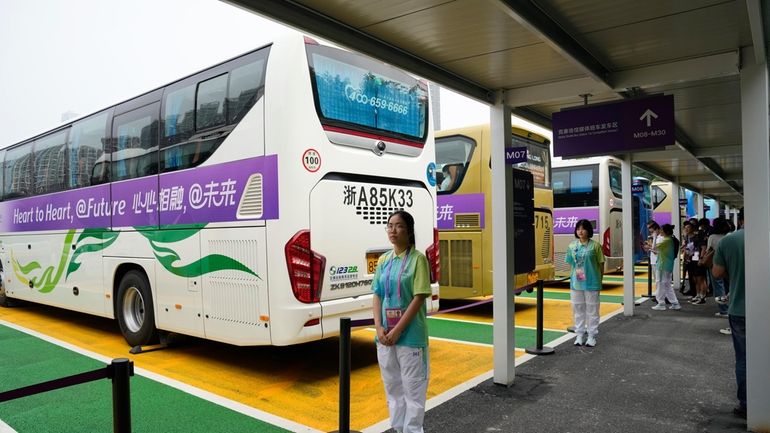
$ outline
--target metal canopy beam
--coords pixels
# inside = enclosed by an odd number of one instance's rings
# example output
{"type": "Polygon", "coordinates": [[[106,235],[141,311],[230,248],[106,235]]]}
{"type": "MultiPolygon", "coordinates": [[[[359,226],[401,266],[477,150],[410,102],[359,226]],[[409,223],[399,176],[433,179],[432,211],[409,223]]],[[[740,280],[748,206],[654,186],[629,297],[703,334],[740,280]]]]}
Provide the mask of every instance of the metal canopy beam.
{"type": "Polygon", "coordinates": [[[569,79],[551,83],[511,89],[507,90],[505,94],[505,103],[510,106],[516,107],[554,102],[569,99],[575,100],[580,94],[591,94],[595,95],[603,92],[607,93],[607,86],[599,83],[595,80],[589,77],[582,77],[580,78],[569,79]]]}
{"type": "Polygon", "coordinates": [[[713,78],[738,75],[740,71],[740,56],[738,50],[729,52],[670,62],[616,72],[609,75],[609,80],[615,90],[653,87],[683,82],[703,80],[713,78]]]}
{"type": "MultiPolygon", "coordinates": [[[[704,182],[715,181],[719,180],[710,174],[692,174],[690,175],[679,175],[680,182],[704,182]]],[[[742,181],[742,173],[726,173],[722,176],[728,181],[742,181]]]]}
{"type": "Polygon", "coordinates": [[[742,145],[738,144],[736,145],[732,145],[716,146],[694,149],[693,152],[697,158],[708,157],[740,156],[742,155],[742,145]]]}
{"type": "MultiPolygon", "coordinates": [[[[633,88],[648,88],[683,82],[703,80],[712,78],[739,75],[740,71],[740,56],[737,50],[735,51],[625,70],[608,74],[608,81],[612,84],[612,92],[620,92],[633,88]]],[[[507,104],[511,106],[523,106],[557,102],[561,100],[572,99],[582,94],[591,94],[596,95],[608,91],[607,85],[589,77],[565,79],[561,81],[518,88],[508,89],[505,96],[507,104]]]]}
{"type": "Polygon", "coordinates": [[[565,58],[584,71],[598,82],[607,86],[605,90],[610,90],[607,79],[609,74],[608,69],[586,49],[581,45],[557,23],[548,16],[540,7],[530,0],[495,0],[502,10],[524,27],[539,37],[565,58]]]}
{"type": "Polygon", "coordinates": [[[765,34],[763,21],[762,4],[761,0],[746,0],[746,5],[754,52],[754,61],[760,65],[765,63],[766,55],[765,34]]]}
{"type": "Polygon", "coordinates": [[[308,32],[397,66],[424,78],[461,93],[485,103],[493,103],[493,93],[489,89],[396,46],[392,45],[354,27],[291,0],[222,0],[228,3],[256,13],[303,31],[308,32]]]}

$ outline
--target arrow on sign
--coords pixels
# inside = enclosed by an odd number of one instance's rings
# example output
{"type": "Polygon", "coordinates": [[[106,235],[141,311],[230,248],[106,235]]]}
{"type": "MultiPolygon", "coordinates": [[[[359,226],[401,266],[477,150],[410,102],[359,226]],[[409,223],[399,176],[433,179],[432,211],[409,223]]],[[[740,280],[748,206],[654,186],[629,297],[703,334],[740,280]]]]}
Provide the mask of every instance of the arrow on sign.
{"type": "Polygon", "coordinates": [[[646,118],[647,127],[651,127],[651,119],[653,118],[657,119],[658,117],[659,116],[649,109],[647,109],[639,119],[640,120],[645,120],[646,118]]]}

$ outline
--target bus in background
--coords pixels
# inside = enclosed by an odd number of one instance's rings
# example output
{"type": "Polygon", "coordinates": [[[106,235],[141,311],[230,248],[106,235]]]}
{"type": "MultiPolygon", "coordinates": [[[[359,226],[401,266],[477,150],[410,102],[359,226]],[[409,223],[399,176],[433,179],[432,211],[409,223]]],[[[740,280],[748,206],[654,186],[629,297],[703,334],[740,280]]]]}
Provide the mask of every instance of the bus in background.
{"type": "MultiPolygon", "coordinates": [[[[672,224],[672,215],[671,215],[673,203],[671,197],[672,183],[664,181],[656,181],[652,183],[652,193],[653,211],[654,219],[659,225],[668,224],[672,224]]],[[[679,228],[686,218],[686,210],[687,206],[680,203],[676,204],[680,207],[680,219],[679,228]]],[[[686,193],[684,187],[679,187],[679,198],[686,198],[686,193]]]]}
{"type": "Polygon", "coordinates": [[[590,221],[594,229],[594,240],[600,243],[605,257],[605,272],[613,272],[621,269],[623,264],[622,251],[622,192],[621,161],[610,157],[594,157],[588,158],[564,160],[560,158],[554,158],[552,179],[554,207],[555,269],[558,276],[568,276],[570,270],[565,261],[566,252],[570,242],[574,240],[574,228],[578,220],[585,219],[590,221]]]}
{"type": "MultiPolygon", "coordinates": [[[[671,191],[672,185],[670,182],[660,181],[654,181],[651,186],[651,193],[653,208],[653,219],[661,226],[665,224],[671,224],[672,201],[671,196],[671,191]]],[[[679,214],[684,216],[684,212],[679,214]]]]}
{"type": "Polygon", "coordinates": [[[298,35],[283,39],[1,150],[0,255],[5,273],[0,299],[2,306],[19,299],[116,319],[127,342],[132,346],[154,343],[163,330],[239,345],[288,345],[338,335],[340,317],[371,318],[371,282],[379,254],[391,248],[384,231],[389,213],[403,209],[415,215],[416,247],[429,257],[433,295],[427,302],[431,311],[438,309],[438,237],[436,227],[435,156],[427,83],[372,58],[323,45],[298,35]]]}
{"type": "MultiPolygon", "coordinates": [[[[441,261],[440,289],[441,299],[455,299],[492,295],[492,228],[491,219],[485,217],[491,214],[491,154],[490,129],[489,124],[436,132],[436,152],[438,196],[437,218],[441,261]]],[[[551,188],[551,163],[549,141],[542,136],[513,126],[512,146],[527,148],[527,162],[513,165],[514,167],[531,172],[534,181],[535,269],[532,273],[516,275],[516,288],[520,289],[537,279],[550,280],[554,278],[553,257],[552,218],[553,198],[551,188]]]]}
{"type": "Polygon", "coordinates": [[[649,179],[642,177],[633,177],[632,183],[633,218],[632,216],[633,228],[634,246],[633,250],[634,262],[637,263],[644,261],[648,258],[648,253],[644,250],[643,246],[649,235],[649,231],[647,225],[653,218],[653,208],[651,190],[651,183],[649,179]]]}
{"type": "Polygon", "coordinates": [[[712,222],[716,218],[719,216],[718,207],[715,199],[706,197],[704,200],[704,217],[708,219],[712,222]]]}

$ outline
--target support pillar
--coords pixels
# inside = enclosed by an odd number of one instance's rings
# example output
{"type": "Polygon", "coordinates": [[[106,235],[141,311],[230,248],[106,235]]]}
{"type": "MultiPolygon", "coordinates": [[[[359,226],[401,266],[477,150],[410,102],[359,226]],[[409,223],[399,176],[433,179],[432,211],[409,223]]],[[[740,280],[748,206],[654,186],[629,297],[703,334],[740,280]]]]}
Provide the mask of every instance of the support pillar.
{"type": "MultiPolygon", "coordinates": [[[[672,225],[674,225],[674,233],[678,240],[682,241],[681,226],[681,208],[679,204],[680,195],[679,194],[679,179],[677,178],[675,182],[672,182],[671,193],[672,206],[671,207],[671,217],[672,225]]],[[[677,250],[675,257],[673,276],[673,285],[675,290],[679,290],[681,287],[681,279],[682,273],[680,261],[680,255],[677,250]]]]}
{"type": "Polygon", "coordinates": [[[765,431],[770,425],[770,335],[770,317],[767,313],[767,308],[770,304],[770,291],[767,286],[770,279],[770,267],[767,262],[770,255],[770,135],[768,99],[768,74],[767,63],[757,64],[752,48],[742,49],[743,67],[740,74],[744,201],[745,205],[745,266],[747,346],[747,396],[748,410],[747,429],[751,431],[765,431]]]}
{"type": "Polygon", "coordinates": [[[623,280],[624,292],[623,290],[624,316],[633,316],[634,310],[634,270],[633,247],[633,202],[631,189],[632,181],[632,154],[627,154],[623,159],[621,163],[622,169],[622,191],[623,201],[622,224],[623,280]]]}
{"type": "Polygon", "coordinates": [[[512,172],[505,165],[505,148],[511,146],[512,137],[511,130],[511,109],[504,104],[504,92],[498,92],[496,104],[490,108],[491,140],[492,198],[493,264],[493,383],[508,386],[512,385],[514,380],[515,350],[514,327],[514,290],[515,278],[514,274],[513,221],[512,172]]]}

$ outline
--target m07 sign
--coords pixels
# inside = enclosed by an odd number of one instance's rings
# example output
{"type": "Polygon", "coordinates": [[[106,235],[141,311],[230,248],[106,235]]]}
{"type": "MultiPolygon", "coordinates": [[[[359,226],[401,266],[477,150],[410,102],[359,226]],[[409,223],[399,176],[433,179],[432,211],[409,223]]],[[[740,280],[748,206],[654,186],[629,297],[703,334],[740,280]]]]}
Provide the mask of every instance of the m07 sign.
{"type": "Polygon", "coordinates": [[[505,149],[505,160],[507,165],[517,164],[520,163],[527,162],[527,147],[509,147],[505,149]]]}

